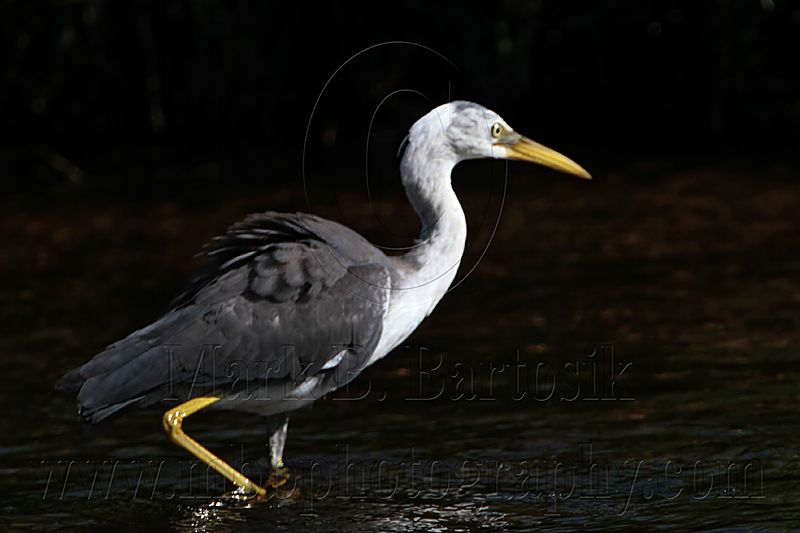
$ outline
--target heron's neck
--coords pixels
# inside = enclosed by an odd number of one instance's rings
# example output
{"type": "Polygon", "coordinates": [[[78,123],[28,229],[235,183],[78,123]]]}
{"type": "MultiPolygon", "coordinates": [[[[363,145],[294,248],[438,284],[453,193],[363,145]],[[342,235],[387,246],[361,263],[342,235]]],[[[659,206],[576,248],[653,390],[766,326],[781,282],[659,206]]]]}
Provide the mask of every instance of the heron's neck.
{"type": "Polygon", "coordinates": [[[428,142],[416,142],[412,135],[401,164],[401,176],[408,198],[419,216],[422,226],[420,238],[404,256],[390,258],[398,267],[392,273],[392,291],[380,341],[371,357],[370,363],[384,356],[411,334],[423,319],[428,316],[447,291],[456,275],[465,246],[466,236],[466,223],[463,211],[451,185],[451,172],[457,162],[456,158],[443,146],[428,142]]]}
{"type": "Polygon", "coordinates": [[[435,144],[416,143],[412,141],[407,148],[401,164],[401,177],[410,202],[419,216],[422,227],[418,243],[403,258],[418,270],[418,276],[443,277],[452,281],[463,253],[466,239],[467,229],[464,213],[451,184],[451,172],[458,161],[450,151],[435,144]]]}

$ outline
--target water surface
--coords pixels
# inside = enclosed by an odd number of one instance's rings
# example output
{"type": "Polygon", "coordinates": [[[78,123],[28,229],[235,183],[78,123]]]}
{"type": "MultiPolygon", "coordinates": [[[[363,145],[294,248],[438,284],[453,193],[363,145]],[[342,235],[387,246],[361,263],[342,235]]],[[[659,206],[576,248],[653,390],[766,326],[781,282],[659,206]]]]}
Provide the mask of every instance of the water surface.
{"type": "MultiPolygon", "coordinates": [[[[800,487],[797,409],[800,354],[800,187],[790,169],[648,164],[601,172],[591,184],[514,166],[497,231],[503,180],[486,184],[466,173],[457,185],[470,221],[471,242],[459,278],[475,267],[406,344],[355,381],[352,388],[293,415],[285,458],[293,470],[292,487],[267,504],[250,505],[221,497],[229,489],[165,439],[158,412],[134,412],[87,438],[75,416],[73,399],[52,392],[57,376],[160,313],[195,264],[187,261],[205,241],[247,212],[266,209],[304,209],[299,187],[182,186],[157,193],[120,194],[101,189],[56,189],[35,197],[14,195],[3,199],[2,310],[4,371],[1,377],[0,461],[3,523],[23,529],[83,528],[113,524],[215,531],[234,529],[400,531],[627,529],[640,524],[665,529],[796,528],[800,487]]],[[[390,187],[370,205],[356,187],[333,187],[312,196],[313,211],[357,226],[376,242],[405,243],[416,228],[409,210],[390,187]]],[[[227,458],[257,464],[266,450],[263,423],[247,415],[206,413],[186,423],[191,434],[227,458]]]]}

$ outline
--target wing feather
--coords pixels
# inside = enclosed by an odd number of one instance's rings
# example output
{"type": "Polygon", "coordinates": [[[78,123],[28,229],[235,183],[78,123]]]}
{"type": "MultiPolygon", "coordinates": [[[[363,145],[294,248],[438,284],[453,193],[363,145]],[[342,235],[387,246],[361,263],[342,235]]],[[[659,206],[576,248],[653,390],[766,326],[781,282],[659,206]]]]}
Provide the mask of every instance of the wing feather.
{"type": "Polygon", "coordinates": [[[125,407],[169,403],[212,392],[222,394],[264,379],[296,380],[319,374],[328,390],[347,382],[361,372],[379,339],[388,298],[390,266],[385,256],[351,229],[311,215],[266,213],[252,216],[231,227],[225,235],[215,238],[205,251],[206,265],[191,277],[189,286],[174,300],[168,312],[152,324],[111,345],[82,366],[65,375],[57,387],[78,392],[79,411],[90,422],[97,422],[125,407]]]}

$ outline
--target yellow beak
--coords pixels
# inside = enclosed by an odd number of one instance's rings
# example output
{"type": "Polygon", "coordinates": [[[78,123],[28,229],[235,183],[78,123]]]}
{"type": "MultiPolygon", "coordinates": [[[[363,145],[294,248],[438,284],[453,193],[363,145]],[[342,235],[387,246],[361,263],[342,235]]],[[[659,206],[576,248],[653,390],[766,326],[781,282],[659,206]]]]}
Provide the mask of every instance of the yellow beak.
{"type": "Polygon", "coordinates": [[[541,165],[585,179],[591,179],[591,175],[577,163],[565,156],[549,148],[520,135],[518,140],[510,144],[506,145],[507,157],[511,159],[536,163],[541,165]]]}

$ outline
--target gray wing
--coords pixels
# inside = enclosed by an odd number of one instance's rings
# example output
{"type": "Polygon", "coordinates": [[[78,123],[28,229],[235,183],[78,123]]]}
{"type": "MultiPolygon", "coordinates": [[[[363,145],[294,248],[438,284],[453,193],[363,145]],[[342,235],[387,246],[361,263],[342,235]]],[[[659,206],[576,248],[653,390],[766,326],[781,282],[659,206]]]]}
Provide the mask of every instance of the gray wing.
{"type": "Polygon", "coordinates": [[[233,393],[265,379],[295,383],[320,374],[331,389],[350,381],[364,368],[380,337],[390,283],[390,268],[385,256],[351,229],[311,215],[266,213],[249,217],[212,242],[204,254],[208,264],[194,275],[187,289],[173,303],[169,311],[152,324],[107,347],[87,363],[64,376],[56,387],[78,392],[79,412],[92,424],[130,405],[143,406],[181,401],[201,395],[233,393]]]}

